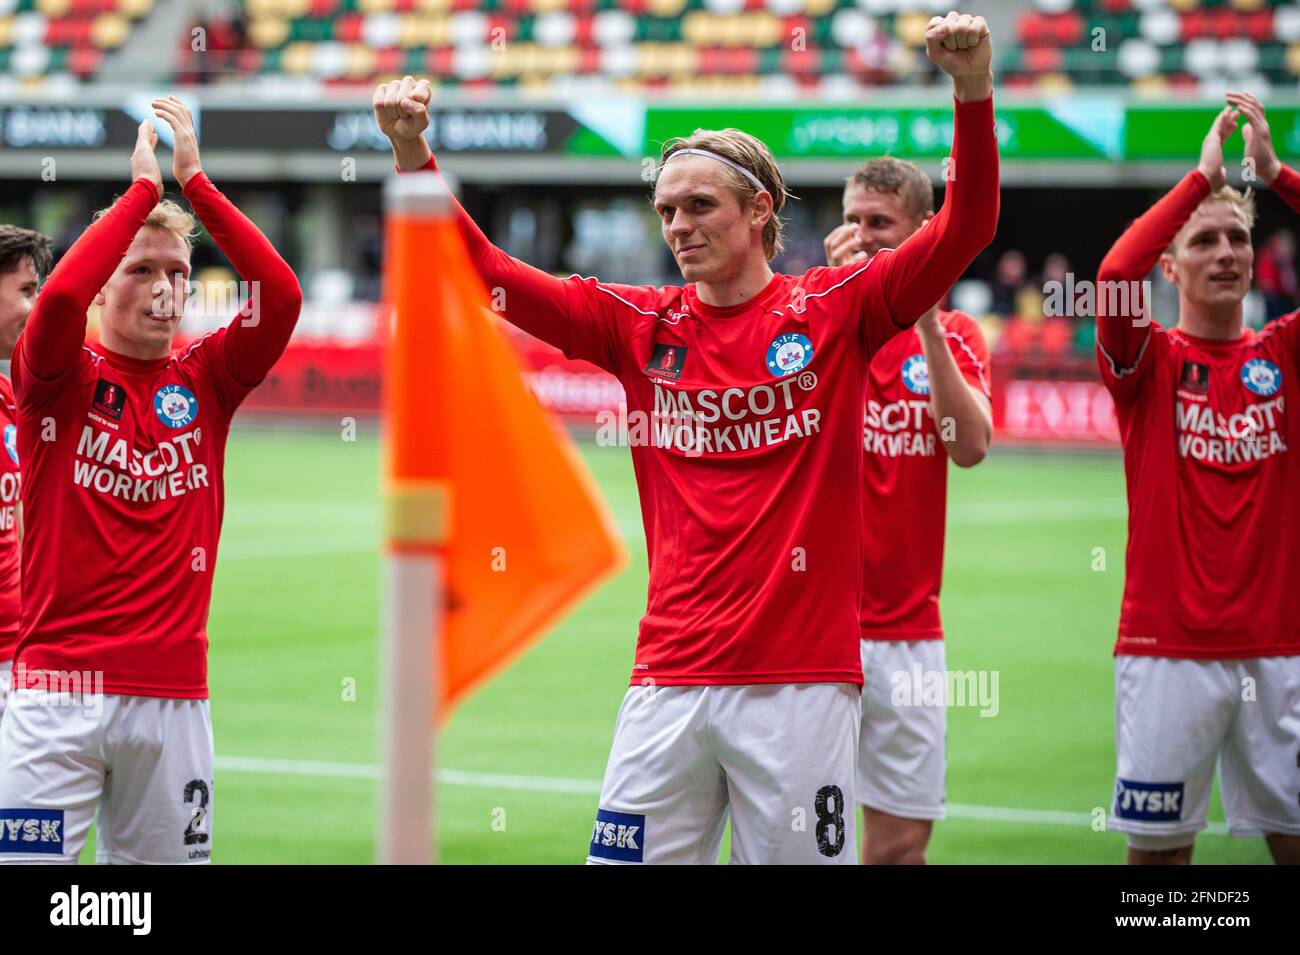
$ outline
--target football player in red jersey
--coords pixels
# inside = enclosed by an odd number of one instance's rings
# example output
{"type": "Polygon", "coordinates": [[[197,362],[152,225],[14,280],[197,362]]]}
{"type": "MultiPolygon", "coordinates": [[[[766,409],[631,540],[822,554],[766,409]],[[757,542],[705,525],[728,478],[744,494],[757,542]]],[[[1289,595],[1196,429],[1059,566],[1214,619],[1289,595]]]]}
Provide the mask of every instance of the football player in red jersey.
{"type": "MultiPolygon", "coordinates": [[[[567,353],[604,367],[623,383],[636,437],[630,434],[649,555],[650,583],[629,689],[620,710],[588,851],[590,863],[715,862],[727,814],[731,814],[733,861],[842,863],[856,861],[852,793],[862,677],[857,621],[860,562],[862,399],[870,356],[937,302],[994,233],[999,199],[988,29],[982,18],[954,14],[932,20],[926,33],[929,56],[952,77],[955,101],[954,160],[962,171],[942,211],[896,252],[839,268],[816,268],[800,276],[774,274],[768,264],[780,247],[780,212],[787,196],[779,169],[765,144],[737,130],[704,131],[664,146],[653,203],[685,284],[660,288],[554,278],[497,250],[458,204],[455,208],[468,250],[487,286],[505,290],[505,318],[567,353]]],[[[402,172],[438,168],[423,136],[432,89],[409,77],[376,89],[374,111],[402,172]]]]}
{"type": "Polygon", "coordinates": [[[1300,546],[1300,431],[1297,348],[1300,320],[1293,312],[1256,333],[1243,327],[1243,300],[1252,283],[1254,198],[1228,186],[1222,148],[1244,118],[1246,167],[1294,210],[1300,211],[1300,175],[1278,161],[1263,108],[1254,96],[1233,92],[1205,138],[1198,166],[1125,231],[1101,263],[1096,292],[1099,362],[1104,382],[1115,400],[1124,450],[1129,512],[1125,586],[1115,650],[1117,780],[1109,827],[1127,833],[1130,864],[1189,863],[1196,833],[1204,828],[1216,761],[1230,834],[1264,837],[1276,862],[1300,863],[1300,546]],[[1153,322],[1142,284],[1156,265],[1178,290],[1179,310],[1172,328],[1153,322]]]}
{"type": "MultiPolygon", "coordinates": [[[[911,685],[914,673],[947,675],[939,607],[943,562],[948,459],[965,468],[982,461],[992,436],[988,347],[977,323],[967,314],[934,308],[874,354],[868,375],[865,430],[861,643],[864,681],[856,792],[864,811],[862,859],[867,864],[923,864],[934,820],[944,817],[947,700],[928,700],[919,692],[898,693],[900,679],[911,685]]],[[[843,196],[843,222],[823,242],[831,266],[866,260],[887,249],[897,248],[934,216],[934,191],[928,176],[914,163],[886,157],[868,161],[847,180],[843,196]]]]}
{"type": "Polygon", "coordinates": [[[224,451],[233,412],[279,358],[297,321],[302,296],[293,272],[258,229],[214,186],[202,170],[192,117],[182,101],[170,96],[152,104],[174,132],[173,175],[200,219],[249,290],[231,323],[175,351],[172,342],[185,309],[194,219],[174,202],[164,200],[152,123],[141,123],[131,161],[133,181],[128,190],[81,235],[50,274],[15,349],[12,370],[17,407],[19,455],[28,474],[21,493],[27,524],[22,556],[23,603],[9,708],[0,728],[0,862],[75,862],[97,808],[98,861],[110,863],[207,863],[212,851],[213,750],[206,675],[207,620],[223,507],[224,451]],[[100,343],[86,344],[87,308],[100,306],[100,343]]]}
{"type": "Polygon", "coordinates": [[[16,439],[16,414],[9,366],[14,347],[34,304],[40,279],[49,269],[51,262],[50,240],[38,232],[6,224],[0,226],[0,425],[3,429],[4,452],[0,454],[0,718],[4,713],[11,676],[11,665],[18,639],[20,604],[20,525],[19,496],[21,478],[16,439]]]}

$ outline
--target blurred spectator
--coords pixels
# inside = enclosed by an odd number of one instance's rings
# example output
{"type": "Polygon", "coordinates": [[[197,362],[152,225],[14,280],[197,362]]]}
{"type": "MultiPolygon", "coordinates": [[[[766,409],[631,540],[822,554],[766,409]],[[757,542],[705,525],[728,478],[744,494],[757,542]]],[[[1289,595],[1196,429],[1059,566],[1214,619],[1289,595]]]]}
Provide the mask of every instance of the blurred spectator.
{"type": "Polygon", "coordinates": [[[994,312],[1003,316],[1011,316],[1016,314],[1016,299],[1027,280],[1027,272],[1025,259],[1022,253],[1016,250],[1007,250],[999,258],[992,284],[992,308],[994,312]]]}
{"type": "Polygon", "coordinates": [[[1269,237],[1260,249],[1256,261],[1256,283],[1264,297],[1266,308],[1266,321],[1270,322],[1295,309],[1297,290],[1297,277],[1294,262],[1296,251],[1295,237],[1289,229],[1280,229],[1269,237]]]}

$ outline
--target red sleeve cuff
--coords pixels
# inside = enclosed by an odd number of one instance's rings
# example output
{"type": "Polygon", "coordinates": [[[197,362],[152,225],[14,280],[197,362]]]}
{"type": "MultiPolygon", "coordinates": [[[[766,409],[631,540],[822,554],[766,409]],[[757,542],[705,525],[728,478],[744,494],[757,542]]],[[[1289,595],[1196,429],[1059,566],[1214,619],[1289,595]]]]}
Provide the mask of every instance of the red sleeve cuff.
{"type": "Polygon", "coordinates": [[[193,191],[199,190],[206,186],[208,188],[216,188],[203,170],[200,170],[190,177],[182,187],[182,193],[188,198],[193,191]]]}
{"type": "Polygon", "coordinates": [[[135,179],[132,185],[143,184],[147,187],[155,203],[158,202],[161,196],[159,191],[153,180],[147,177],[142,177],[135,179]]]}
{"type": "Polygon", "coordinates": [[[1269,187],[1293,208],[1300,208],[1300,174],[1286,164],[1282,164],[1279,173],[1269,187]]]}
{"type": "MultiPolygon", "coordinates": [[[[420,167],[416,170],[412,171],[438,171],[438,167],[436,162],[436,158],[431,152],[429,159],[420,167]]],[[[395,165],[396,172],[400,175],[411,171],[403,170],[395,165]]]]}

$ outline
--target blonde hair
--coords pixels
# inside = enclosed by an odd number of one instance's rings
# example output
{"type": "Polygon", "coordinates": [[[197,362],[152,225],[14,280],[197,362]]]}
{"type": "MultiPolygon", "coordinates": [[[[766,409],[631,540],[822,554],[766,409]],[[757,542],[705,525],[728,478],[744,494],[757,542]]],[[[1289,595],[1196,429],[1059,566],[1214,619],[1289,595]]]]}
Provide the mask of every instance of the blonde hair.
{"type": "Polygon", "coordinates": [[[914,163],[891,157],[879,157],[864,162],[846,181],[846,186],[856,185],[866,190],[899,196],[907,213],[917,222],[934,211],[934,189],[929,177],[914,163]]]}
{"type": "MultiPolygon", "coordinates": [[[[1200,203],[1195,211],[1199,211],[1209,204],[1216,202],[1226,202],[1241,213],[1245,218],[1248,231],[1255,225],[1256,215],[1253,189],[1238,190],[1227,184],[1213,191],[1200,203]]],[[[1187,228],[1186,223],[1176,235],[1166,250],[1166,254],[1173,254],[1181,236],[1187,228]]]]}
{"type": "MultiPolygon", "coordinates": [[[[188,249],[192,249],[198,233],[197,222],[194,216],[171,199],[163,199],[151,210],[146,219],[144,225],[162,229],[175,235],[183,241],[188,249]]],[[[109,211],[109,207],[97,211],[92,217],[92,221],[97,221],[109,211]]]]}
{"type": "MultiPolygon", "coordinates": [[[[771,260],[784,248],[783,223],[779,215],[788,198],[796,198],[786,190],[779,168],[769,148],[759,139],[738,129],[728,128],[720,130],[697,129],[690,137],[676,137],[665,142],[661,152],[660,169],[673,154],[683,149],[702,149],[725,157],[748,171],[758,179],[772,198],[773,208],[771,216],[763,229],[763,246],[766,259],[771,260]]],[[[759,192],[755,184],[733,168],[724,167],[723,172],[742,207],[747,206],[759,192]]]]}

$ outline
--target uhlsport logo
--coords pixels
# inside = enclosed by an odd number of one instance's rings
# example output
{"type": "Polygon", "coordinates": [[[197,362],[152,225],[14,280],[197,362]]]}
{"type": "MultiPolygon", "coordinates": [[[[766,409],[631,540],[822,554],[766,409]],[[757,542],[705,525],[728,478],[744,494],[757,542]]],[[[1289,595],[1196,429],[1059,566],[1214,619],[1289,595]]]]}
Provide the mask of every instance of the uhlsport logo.
{"type": "Polygon", "coordinates": [[[1172,822],[1182,819],[1182,802],[1184,795],[1184,782],[1151,782],[1135,781],[1117,778],[1113,815],[1121,819],[1146,822],[1172,822]]]}
{"type": "Polygon", "coordinates": [[[4,429],[4,445],[15,465],[19,464],[18,454],[16,444],[16,426],[12,424],[7,424],[4,429]]]}
{"type": "Polygon", "coordinates": [[[29,854],[33,853],[59,855],[63,853],[64,810],[0,808],[0,854],[11,853],[29,854]]]}
{"type": "Polygon", "coordinates": [[[1243,365],[1240,374],[1241,379],[1245,387],[1254,394],[1266,397],[1271,396],[1280,389],[1282,382],[1282,376],[1280,368],[1269,360],[1261,358],[1256,358],[1248,361],[1243,365]]]}
{"type": "Polygon", "coordinates": [[[767,354],[766,363],[769,370],[778,377],[784,377],[800,371],[806,367],[813,357],[813,346],[809,338],[798,332],[788,332],[777,337],[770,345],[767,354]]]}
{"type": "Polygon", "coordinates": [[[928,370],[924,354],[913,354],[902,364],[901,377],[904,384],[913,394],[924,395],[929,395],[928,370]]]}
{"type": "Polygon", "coordinates": [[[161,387],[154,396],[154,409],[160,421],[169,427],[176,429],[186,427],[194,421],[197,415],[198,405],[195,395],[185,387],[177,384],[169,384],[161,387]]]}
{"type": "Polygon", "coordinates": [[[631,814],[599,809],[594,826],[589,853],[592,857],[624,862],[642,863],[643,859],[645,828],[645,814],[631,814]]]}

